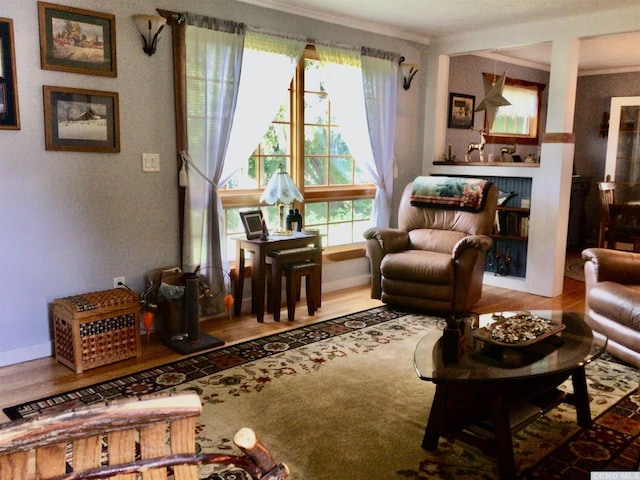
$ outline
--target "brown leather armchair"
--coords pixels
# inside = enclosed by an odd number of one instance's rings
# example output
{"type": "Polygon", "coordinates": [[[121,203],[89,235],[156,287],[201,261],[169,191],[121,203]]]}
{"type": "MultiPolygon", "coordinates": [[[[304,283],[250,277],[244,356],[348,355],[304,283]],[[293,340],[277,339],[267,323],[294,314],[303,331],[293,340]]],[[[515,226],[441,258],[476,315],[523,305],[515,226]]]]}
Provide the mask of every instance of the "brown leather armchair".
{"type": "Polygon", "coordinates": [[[477,212],[431,206],[411,206],[413,181],[406,186],[401,199],[398,216],[398,228],[371,228],[364,233],[367,243],[367,253],[371,266],[371,297],[381,299],[384,303],[439,313],[452,314],[466,312],[480,299],[487,253],[493,245],[490,235],[493,230],[498,193],[497,187],[492,184],[485,190],[483,208],[477,212]]]}
{"type": "Polygon", "coordinates": [[[586,321],[592,329],[597,342],[602,344],[608,336],[606,352],[636,367],[640,367],[640,254],[631,252],[597,248],[590,248],[582,251],[582,257],[585,261],[586,303],[586,321]]]}

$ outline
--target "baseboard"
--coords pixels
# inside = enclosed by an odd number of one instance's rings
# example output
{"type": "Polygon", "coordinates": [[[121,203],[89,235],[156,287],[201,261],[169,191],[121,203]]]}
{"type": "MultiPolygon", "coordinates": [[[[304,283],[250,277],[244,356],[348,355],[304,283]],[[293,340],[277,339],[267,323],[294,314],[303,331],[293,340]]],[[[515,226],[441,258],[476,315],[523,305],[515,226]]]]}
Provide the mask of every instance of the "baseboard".
{"type": "Polygon", "coordinates": [[[29,346],[7,351],[0,352],[0,367],[11,365],[41,358],[49,357],[53,355],[53,342],[49,341],[44,343],[29,346]]]}
{"type": "MultiPolygon", "coordinates": [[[[0,352],[0,367],[11,365],[41,358],[49,357],[53,355],[53,341],[43,343],[12,350],[0,352]]],[[[327,282],[323,282],[322,289],[325,294],[331,292],[358,286],[367,285],[371,282],[368,274],[365,274],[327,282]]],[[[243,311],[249,311],[251,308],[251,298],[245,298],[242,305],[243,311]]],[[[304,287],[301,292],[304,296],[304,287]]]]}

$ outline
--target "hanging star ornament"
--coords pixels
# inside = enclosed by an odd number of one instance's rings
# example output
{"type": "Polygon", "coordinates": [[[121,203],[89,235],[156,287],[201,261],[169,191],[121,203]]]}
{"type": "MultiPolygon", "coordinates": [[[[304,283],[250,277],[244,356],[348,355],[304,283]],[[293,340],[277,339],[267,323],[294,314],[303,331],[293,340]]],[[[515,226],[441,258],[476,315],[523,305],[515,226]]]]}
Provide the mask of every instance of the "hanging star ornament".
{"type": "Polygon", "coordinates": [[[486,111],[487,124],[489,129],[493,126],[493,122],[495,118],[496,111],[499,107],[511,105],[509,101],[502,96],[507,71],[505,71],[503,75],[496,80],[494,74],[494,81],[490,80],[487,75],[483,75],[484,88],[485,92],[485,97],[475,110],[477,112],[484,110],[486,111]]]}

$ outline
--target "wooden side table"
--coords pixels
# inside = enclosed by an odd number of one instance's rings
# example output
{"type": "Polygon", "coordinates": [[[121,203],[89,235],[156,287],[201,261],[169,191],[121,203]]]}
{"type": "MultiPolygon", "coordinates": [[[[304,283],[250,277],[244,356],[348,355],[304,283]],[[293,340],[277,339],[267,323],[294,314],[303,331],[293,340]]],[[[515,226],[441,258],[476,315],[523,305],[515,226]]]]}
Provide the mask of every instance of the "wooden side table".
{"type": "Polygon", "coordinates": [[[264,322],[265,300],[265,293],[266,257],[269,252],[303,248],[311,245],[315,247],[313,251],[308,253],[308,259],[320,265],[316,292],[319,306],[321,293],[322,247],[321,236],[317,234],[310,234],[299,232],[292,232],[291,236],[283,236],[269,235],[268,240],[256,239],[246,239],[246,237],[236,237],[236,270],[234,292],[234,314],[238,316],[241,312],[244,282],[245,255],[247,251],[253,254],[252,261],[252,313],[256,314],[258,322],[264,322]]]}

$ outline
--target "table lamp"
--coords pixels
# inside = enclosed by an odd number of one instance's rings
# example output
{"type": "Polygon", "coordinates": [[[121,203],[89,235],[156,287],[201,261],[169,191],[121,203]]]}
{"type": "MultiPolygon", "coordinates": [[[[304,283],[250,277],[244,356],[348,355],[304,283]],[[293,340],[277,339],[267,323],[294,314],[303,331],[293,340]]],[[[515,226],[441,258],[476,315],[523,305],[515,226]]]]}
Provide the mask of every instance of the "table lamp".
{"type": "Polygon", "coordinates": [[[274,174],[260,197],[260,201],[271,205],[275,205],[279,208],[280,220],[280,227],[275,233],[282,233],[286,232],[284,225],[284,206],[290,204],[295,200],[302,202],[304,199],[293,180],[284,169],[283,165],[279,165],[279,171],[274,174]]]}

